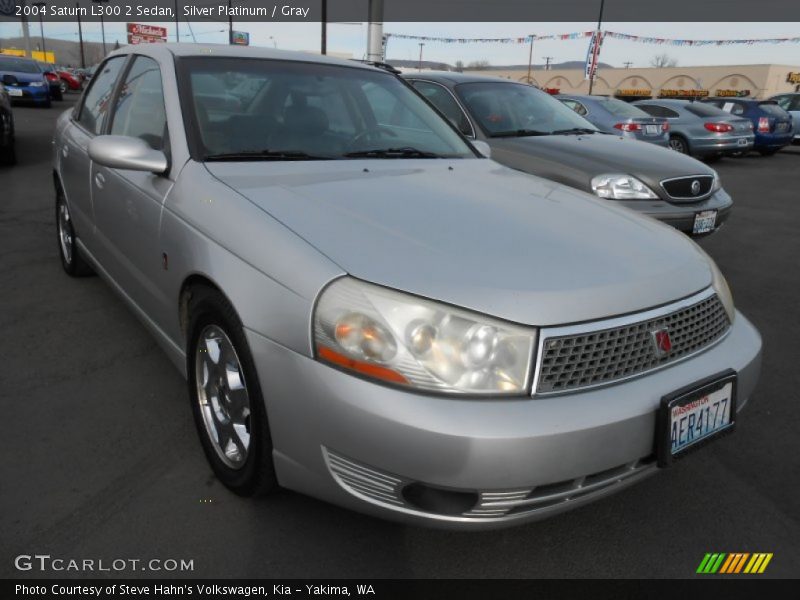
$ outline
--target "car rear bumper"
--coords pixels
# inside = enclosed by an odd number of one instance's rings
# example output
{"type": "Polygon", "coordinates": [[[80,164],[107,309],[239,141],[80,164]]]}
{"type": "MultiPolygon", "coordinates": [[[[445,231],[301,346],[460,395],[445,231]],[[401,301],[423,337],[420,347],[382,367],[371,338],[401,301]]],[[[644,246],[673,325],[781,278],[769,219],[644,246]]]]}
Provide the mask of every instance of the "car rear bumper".
{"type": "Polygon", "coordinates": [[[700,155],[719,154],[731,154],[749,150],[753,148],[755,137],[754,133],[747,135],[736,135],[728,136],[695,138],[689,141],[692,153],[700,155]],[[746,144],[740,146],[739,139],[747,140],[746,144]]]}
{"type": "Polygon", "coordinates": [[[654,453],[657,409],[663,396],[728,368],[737,371],[739,407],[745,406],[753,391],[760,371],[761,338],[747,319],[738,314],[726,337],[697,356],[658,371],[615,385],[546,398],[475,399],[431,396],[383,386],[350,375],[292,351],[248,330],[247,337],[264,390],[278,476],[282,486],[359,511],[412,523],[452,528],[485,529],[543,518],[610,494],[655,472],[654,453]],[[435,496],[433,503],[418,500],[427,489],[435,496]]]}
{"type": "Polygon", "coordinates": [[[781,134],[760,134],[755,137],[754,149],[769,149],[780,148],[791,143],[795,137],[792,131],[781,134]]]}

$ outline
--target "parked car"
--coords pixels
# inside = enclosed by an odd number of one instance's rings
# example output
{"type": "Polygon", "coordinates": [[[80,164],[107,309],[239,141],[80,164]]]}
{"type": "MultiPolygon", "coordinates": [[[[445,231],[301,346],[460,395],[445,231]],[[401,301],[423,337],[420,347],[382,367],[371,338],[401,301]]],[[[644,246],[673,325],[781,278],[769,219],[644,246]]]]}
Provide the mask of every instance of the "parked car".
{"type": "Polygon", "coordinates": [[[201,444],[218,478],[238,495],[265,493],[283,486],[357,510],[405,521],[463,528],[484,528],[541,518],[614,493],[736,425],[758,379],[761,341],[758,332],[736,308],[721,272],[698,246],[672,229],[571,188],[506,168],[484,157],[418,95],[392,73],[347,61],[263,48],[156,44],[118,49],[103,63],[77,107],[59,118],[54,139],[55,210],[61,263],[70,276],[96,270],[128,303],[188,380],[189,397],[201,444]],[[225,81],[232,75],[270,80],[247,104],[217,105],[211,120],[194,83],[210,77],[225,81]]]}
{"type": "Polygon", "coordinates": [[[63,99],[63,95],[67,89],[61,89],[66,87],[58,75],[54,70],[54,66],[52,64],[40,61],[36,61],[48,82],[51,100],[62,101],[63,99]]]}
{"type": "Polygon", "coordinates": [[[788,93],[774,96],[770,99],[773,100],[783,109],[787,111],[792,116],[793,124],[793,137],[794,143],[800,142],[800,93],[788,93]]]}
{"type": "Polygon", "coordinates": [[[638,100],[633,104],[651,115],[666,118],[670,124],[670,145],[672,149],[684,154],[710,159],[732,155],[752,149],[755,138],[750,120],[735,117],[711,105],[685,100],[666,99],[638,100]]]}
{"type": "Polygon", "coordinates": [[[79,76],[67,69],[59,67],[55,72],[61,80],[61,89],[62,93],[66,93],[68,90],[75,91],[82,91],[82,80],[79,76]]]}
{"type": "Polygon", "coordinates": [[[748,119],[752,123],[755,134],[754,144],[752,149],[765,156],[774,154],[785,146],[791,144],[793,139],[792,116],[773,100],[759,100],[748,98],[707,98],[702,101],[714,106],[730,114],[748,119]]]}
{"type": "Polygon", "coordinates": [[[0,164],[7,165],[16,164],[14,120],[10,97],[4,85],[0,82],[0,164]]]}
{"type": "Polygon", "coordinates": [[[51,99],[49,85],[42,70],[34,60],[6,55],[0,55],[0,81],[4,86],[12,102],[30,102],[47,108],[51,107],[51,99]]]}
{"type": "Polygon", "coordinates": [[[625,207],[661,220],[689,234],[700,235],[711,233],[721,226],[730,214],[733,201],[723,188],[716,171],[696,160],[654,145],[604,134],[593,125],[553,97],[530,86],[504,79],[449,72],[406,73],[405,78],[467,136],[490,144],[492,158],[504,165],[585,191],[625,207]]]}
{"type": "Polygon", "coordinates": [[[556,96],[560,101],[590,122],[602,132],[656,144],[662,146],[669,147],[669,123],[667,119],[654,117],[629,103],[618,99],[606,96],[572,95],[561,94],[556,96]]]}

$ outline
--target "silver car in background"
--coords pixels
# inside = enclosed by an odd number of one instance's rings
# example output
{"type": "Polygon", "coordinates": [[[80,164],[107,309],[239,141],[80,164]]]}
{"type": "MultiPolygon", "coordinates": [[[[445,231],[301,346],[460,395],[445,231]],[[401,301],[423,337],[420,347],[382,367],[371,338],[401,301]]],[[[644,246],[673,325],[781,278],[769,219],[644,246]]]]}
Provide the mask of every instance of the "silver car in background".
{"type": "Polygon", "coordinates": [[[597,127],[602,132],[640,141],[652,143],[661,146],[669,147],[669,123],[667,119],[652,116],[629,103],[612,97],[601,96],[560,94],[556,98],[597,127]]]}
{"type": "Polygon", "coordinates": [[[800,140],[800,93],[788,93],[786,94],[782,94],[771,97],[770,99],[776,102],[780,107],[789,112],[792,117],[793,123],[793,143],[797,144],[800,140]]]}
{"type": "Polygon", "coordinates": [[[241,496],[270,492],[282,486],[367,513],[415,523],[466,528],[489,528],[545,517],[621,490],[733,427],[752,394],[759,374],[761,341],[753,325],[736,310],[724,277],[703,250],[675,230],[573,189],[500,166],[484,157],[403,81],[383,70],[330,58],[255,48],[155,44],[115,50],[101,65],[76,109],[60,116],[54,142],[55,213],[61,262],[68,275],[100,274],[139,317],[187,380],[191,407],[204,453],[220,481],[241,496]],[[234,88],[242,81],[262,79],[263,85],[231,99],[214,93],[209,77],[234,88]]]}
{"type": "Polygon", "coordinates": [[[678,152],[706,159],[712,159],[727,155],[733,155],[748,151],[753,148],[755,137],[752,124],[748,119],[736,117],[712,105],[687,100],[667,99],[638,100],[633,104],[652,116],[666,118],[670,125],[669,145],[678,152]]]}

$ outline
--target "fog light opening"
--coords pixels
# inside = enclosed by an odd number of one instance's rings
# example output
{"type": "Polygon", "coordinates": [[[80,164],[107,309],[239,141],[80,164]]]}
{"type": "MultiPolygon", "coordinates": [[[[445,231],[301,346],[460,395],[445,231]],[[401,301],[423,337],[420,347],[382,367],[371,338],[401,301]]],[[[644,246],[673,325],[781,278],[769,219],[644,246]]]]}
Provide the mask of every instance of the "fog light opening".
{"type": "Polygon", "coordinates": [[[403,498],[410,504],[421,510],[432,513],[448,515],[458,515],[468,512],[478,504],[478,493],[474,492],[457,491],[447,490],[431,487],[421,483],[413,483],[404,487],[402,491],[403,498]]]}

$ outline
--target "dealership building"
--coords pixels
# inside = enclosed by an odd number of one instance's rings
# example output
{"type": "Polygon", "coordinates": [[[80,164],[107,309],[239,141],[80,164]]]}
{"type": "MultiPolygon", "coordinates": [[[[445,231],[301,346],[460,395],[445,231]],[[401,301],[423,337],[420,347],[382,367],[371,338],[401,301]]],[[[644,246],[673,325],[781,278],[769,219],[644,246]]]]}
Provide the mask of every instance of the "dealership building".
{"type": "MultiPolygon", "coordinates": [[[[596,74],[592,94],[611,95],[626,100],[666,97],[675,98],[695,98],[709,96],[727,96],[765,98],[781,93],[800,91],[800,66],[766,64],[762,65],[734,65],[695,67],[632,68],[599,68],[596,74]]],[[[579,94],[589,94],[589,84],[582,69],[561,69],[543,70],[539,69],[532,70],[531,77],[533,84],[552,93],[579,94]]],[[[528,70],[493,70],[480,73],[528,83],[528,70]]]]}

